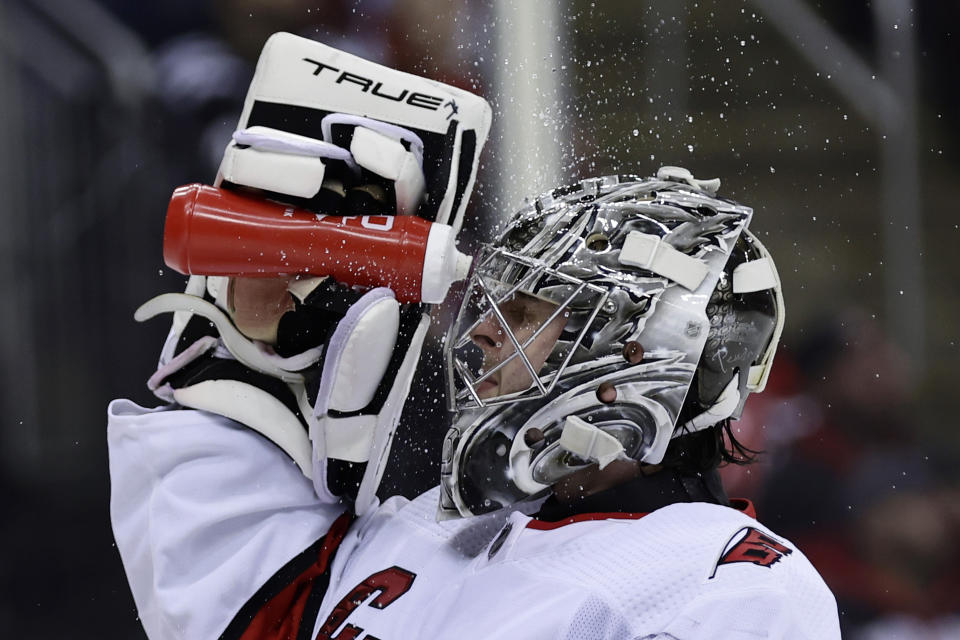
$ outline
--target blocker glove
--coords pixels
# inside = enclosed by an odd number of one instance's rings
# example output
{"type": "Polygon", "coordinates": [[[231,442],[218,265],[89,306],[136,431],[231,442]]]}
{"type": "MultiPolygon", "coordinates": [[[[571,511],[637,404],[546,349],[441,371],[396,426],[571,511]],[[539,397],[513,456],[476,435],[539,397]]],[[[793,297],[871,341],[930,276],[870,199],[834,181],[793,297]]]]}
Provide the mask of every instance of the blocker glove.
{"type": "Polygon", "coordinates": [[[309,200],[319,197],[326,181],[329,192],[348,191],[354,186],[375,184],[383,189],[398,214],[416,214],[433,222],[445,223],[459,230],[476,175],[479,155],[490,129],[491,109],[485,100],[464,90],[379,65],[310,40],[285,33],[276,33],[265,43],[243,108],[237,133],[225,152],[218,179],[309,200]]]}
{"type": "MultiPolygon", "coordinates": [[[[292,278],[266,285],[280,292],[276,300],[263,305],[264,326],[254,331],[237,313],[248,304],[249,281],[192,275],[183,294],[163,294],[139,307],[135,317],[141,321],[167,311],[175,315],[157,370],[147,383],[157,396],[169,402],[225,415],[261,433],[284,450],[307,476],[322,499],[352,501],[358,515],[376,503],[376,493],[429,324],[425,305],[399,305],[388,288],[358,291],[327,278],[292,278]]],[[[261,55],[238,128],[225,151],[217,179],[219,187],[260,189],[276,200],[334,215],[414,214],[459,228],[475,178],[478,156],[490,127],[490,108],[482,98],[446,85],[389,69],[309,40],[282,33],[270,37],[261,55]]]]}

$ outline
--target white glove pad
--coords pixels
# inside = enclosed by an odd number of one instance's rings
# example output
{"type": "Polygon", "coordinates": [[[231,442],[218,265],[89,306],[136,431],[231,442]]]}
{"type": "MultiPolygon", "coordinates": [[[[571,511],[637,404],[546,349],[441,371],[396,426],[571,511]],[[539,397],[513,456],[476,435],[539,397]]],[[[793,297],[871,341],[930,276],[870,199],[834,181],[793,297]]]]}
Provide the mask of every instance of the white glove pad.
{"type": "Polygon", "coordinates": [[[389,364],[396,341],[399,324],[399,305],[390,289],[381,287],[369,291],[354,304],[339,323],[330,340],[324,362],[320,385],[313,415],[320,417],[332,410],[342,412],[358,411],[370,403],[389,364]]]}
{"type": "Polygon", "coordinates": [[[302,198],[311,198],[317,195],[321,187],[325,173],[325,165],[319,157],[315,157],[259,150],[252,148],[241,148],[232,142],[226,148],[220,168],[220,175],[223,179],[235,184],[272,191],[302,198]]]}
{"type": "Polygon", "coordinates": [[[390,363],[399,331],[399,306],[389,288],[379,288],[370,291],[356,302],[340,322],[329,342],[309,435],[313,445],[313,480],[315,489],[320,497],[332,497],[326,484],[328,458],[367,464],[355,502],[355,512],[360,515],[376,501],[376,490],[383,475],[392,441],[415,370],[429,323],[429,316],[423,316],[386,399],[379,413],[342,416],[337,414],[359,411],[371,403],[390,363]]]}
{"type": "Polygon", "coordinates": [[[348,151],[329,143],[267,127],[253,127],[234,132],[233,139],[226,147],[219,171],[219,179],[237,184],[303,198],[311,198],[317,195],[322,185],[326,170],[324,159],[341,160],[356,170],[356,165],[348,151]]]}
{"type": "Polygon", "coordinates": [[[350,150],[357,164],[394,182],[397,211],[400,215],[415,214],[425,192],[425,179],[422,168],[414,153],[406,150],[400,142],[368,128],[359,126],[354,130],[350,150]]]}
{"type": "Polygon", "coordinates": [[[219,172],[220,179],[232,183],[308,199],[316,196],[322,186],[326,171],[325,160],[341,160],[359,176],[361,167],[393,182],[398,215],[415,214],[424,196],[426,185],[422,165],[423,144],[417,135],[401,127],[363,117],[332,113],[323,120],[324,141],[268,127],[256,126],[236,131],[231,142],[225,150],[219,172]],[[334,123],[353,126],[348,150],[329,141],[333,137],[330,128],[334,123]],[[401,141],[406,141],[410,148],[409,152],[401,141]]]}

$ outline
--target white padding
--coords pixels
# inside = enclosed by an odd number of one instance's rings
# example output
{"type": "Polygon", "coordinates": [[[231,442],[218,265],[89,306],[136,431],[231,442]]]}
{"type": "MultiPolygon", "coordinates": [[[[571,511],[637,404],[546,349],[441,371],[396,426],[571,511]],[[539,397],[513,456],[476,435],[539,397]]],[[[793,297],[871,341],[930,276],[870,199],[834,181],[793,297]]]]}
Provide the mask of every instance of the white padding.
{"type": "Polygon", "coordinates": [[[772,261],[768,258],[762,258],[756,260],[745,262],[735,268],[733,274],[733,292],[737,294],[755,292],[775,288],[778,284],[776,275],[772,265],[772,261]]]}
{"type": "Polygon", "coordinates": [[[358,321],[338,356],[339,365],[336,369],[328,409],[345,412],[361,410],[370,403],[388,367],[397,338],[399,323],[399,306],[393,298],[385,298],[369,309],[358,321]]]}
{"type": "Polygon", "coordinates": [[[767,249],[754,234],[745,228],[744,232],[762,255],[761,259],[767,262],[774,281],[773,289],[776,306],[776,323],[773,335],[760,363],[750,368],[747,389],[750,393],[763,392],[769,377],[777,347],[783,330],[786,311],[782,294],[782,288],[775,264],[767,249]]]}
{"type": "Polygon", "coordinates": [[[622,444],[614,437],[595,426],[576,416],[567,416],[559,442],[561,447],[582,458],[597,461],[600,469],[604,469],[609,463],[621,456],[624,450],[622,444]]]}
{"type": "Polygon", "coordinates": [[[658,169],[656,176],[658,179],[665,180],[671,180],[690,183],[694,179],[692,173],[686,168],[675,166],[663,166],[658,169]]]}
{"type": "Polygon", "coordinates": [[[377,415],[357,415],[351,417],[326,420],[324,425],[325,441],[325,451],[326,457],[353,462],[366,462],[371,454],[371,449],[377,425],[377,415]]]}
{"type": "Polygon", "coordinates": [[[398,214],[415,214],[425,192],[425,180],[423,171],[414,153],[406,149],[400,141],[365,127],[356,127],[351,142],[350,150],[357,164],[394,182],[398,214]]]}
{"type": "Polygon", "coordinates": [[[241,148],[232,141],[225,150],[219,172],[223,180],[237,184],[276,192],[303,198],[312,198],[320,191],[326,166],[320,157],[294,154],[283,152],[260,150],[252,148],[241,148]]]}
{"type": "Polygon", "coordinates": [[[266,391],[245,383],[233,380],[206,380],[191,386],[173,390],[174,399],[182,406],[212,412],[235,420],[258,432],[279,446],[298,466],[307,478],[312,478],[312,447],[305,429],[298,419],[282,402],[266,391]]]}
{"type": "Polygon", "coordinates": [[[712,194],[716,194],[720,187],[721,182],[719,178],[703,180],[696,179],[689,170],[682,167],[670,166],[663,166],[658,169],[656,177],[662,180],[671,180],[685,183],[712,194]]]}
{"type": "Polygon", "coordinates": [[[409,129],[384,121],[357,115],[341,113],[332,113],[323,117],[321,124],[323,139],[328,142],[332,142],[333,138],[332,129],[333,125],[348,125],[354,127],[363,127],[382,134],[393,139],[408,143],[409,149],[416,157],[418,163],[422,168],[424,143],[419,135],[409,129]]]}
{"type": "Polygon", "coordinates": [[[635,231],[628,233],[618,259],[623,264],[644,268],[669,279],[692,291],[697,289],[709,271],[709,266],[703,261],[677,250],[659,236],[635,231]]]}
{"type": "Polygon", "coordinates": [[[766,367],[763,365],[755,365],[750,367],[748,374],[748,379],[747,386],[752,393],[760,384],[764,380],[766,372],[766,367]]]}

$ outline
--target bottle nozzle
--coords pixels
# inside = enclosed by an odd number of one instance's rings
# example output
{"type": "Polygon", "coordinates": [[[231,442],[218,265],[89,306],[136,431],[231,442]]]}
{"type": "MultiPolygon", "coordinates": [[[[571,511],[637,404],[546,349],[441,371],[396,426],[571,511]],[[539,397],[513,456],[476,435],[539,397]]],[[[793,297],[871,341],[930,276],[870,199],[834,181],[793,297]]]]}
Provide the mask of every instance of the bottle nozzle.
{"type": "Polygon", "coordinates": [[[424,257],[421,301],[436,304],[442,303],[452,283],[462,280],[467,277],[472,261],[470,257],[459,251],[456,247],[453,229],[448,225],[432,223],[424,257]]]}
{"type": "Polygon", "coordinates": [[[469,256],[456,249],[456,269],[455,271],[456,277],[455,281],[465,280],[469,274],[473,259],[469,256]]]}

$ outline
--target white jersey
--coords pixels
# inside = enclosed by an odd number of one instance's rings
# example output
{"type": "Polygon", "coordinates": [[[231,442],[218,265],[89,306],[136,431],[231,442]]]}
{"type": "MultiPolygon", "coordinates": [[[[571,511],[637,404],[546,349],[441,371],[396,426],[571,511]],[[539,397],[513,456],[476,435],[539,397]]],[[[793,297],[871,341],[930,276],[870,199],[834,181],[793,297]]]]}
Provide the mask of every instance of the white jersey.
{"type": "Polygon", "coordinates": [[[702,503],[679,503],[645,514],[581,514],[556,523],[543,522],[515,511],[444,523],[436,523],[437,489],[411,501],[394,497],[355,521],[339,505],[321,503],[295,465],[268,440],[228,419],[199,411],[143,409],[127,401],[114,401],[109,410],[109,432],[113,527],[140,616],[150,638],[200,638],[382,640],[452,638],[460,640],[512,638],[670,640],[783,638],[813,640],[840,638],[836,602],[803,553],[740,510],[702,503]]]}

